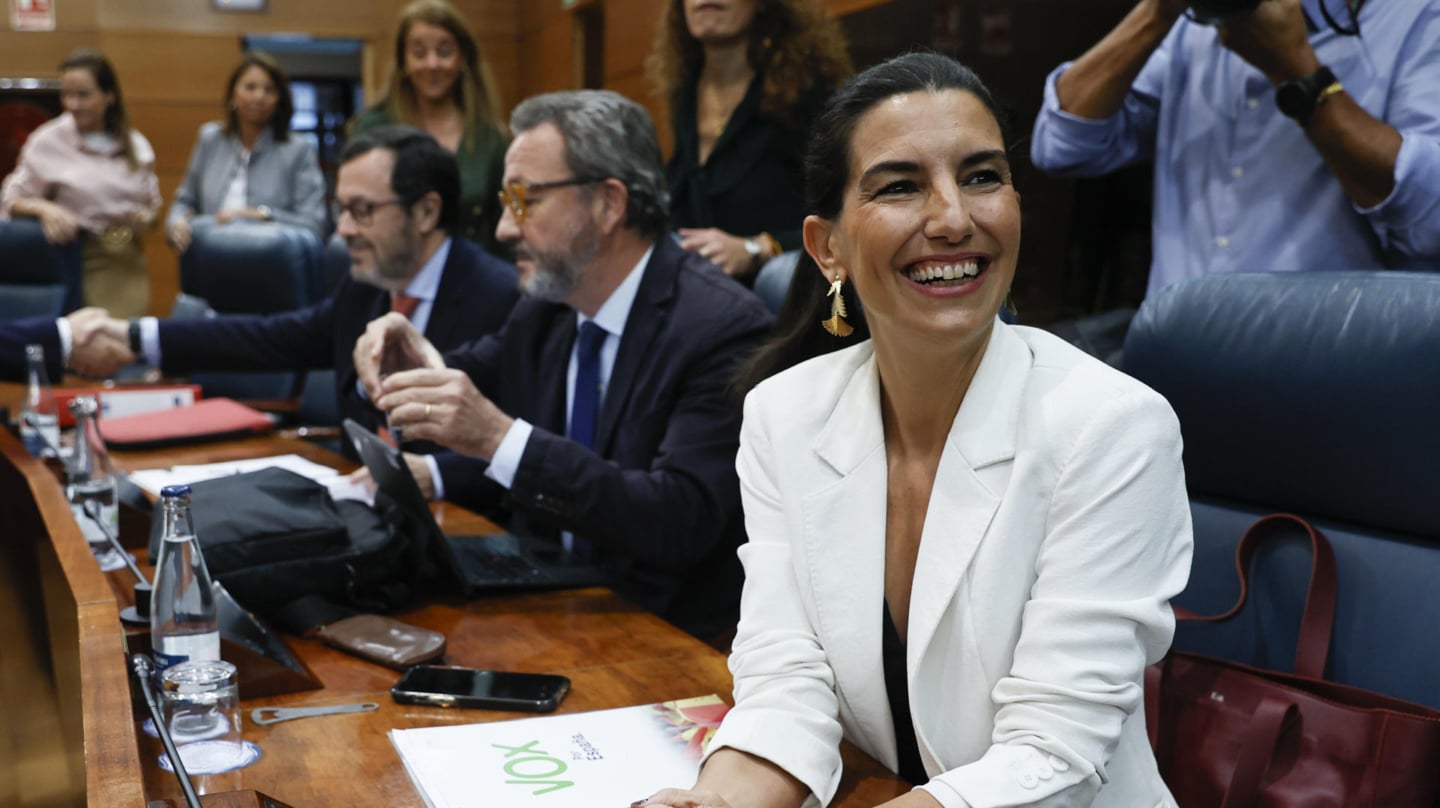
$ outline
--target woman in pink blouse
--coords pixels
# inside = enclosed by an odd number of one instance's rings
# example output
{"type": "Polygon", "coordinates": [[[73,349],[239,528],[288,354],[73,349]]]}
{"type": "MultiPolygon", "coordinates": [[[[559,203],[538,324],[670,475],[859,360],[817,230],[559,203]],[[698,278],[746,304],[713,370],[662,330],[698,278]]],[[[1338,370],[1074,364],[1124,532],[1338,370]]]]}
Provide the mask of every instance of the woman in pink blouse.
{"type": "Polygon", "coordinates": [[[140,234],[154,225],[161,203],[151,144],[131,127],[113,67],[101,53],[82,48],[60,63],[63,114],[38,128],[26,140],[17,167],[0,188],[0,217],[29,216],[39,220],[48,240],[58,245],[81,239],[85,304],[107,307],[117,317],[146,315],[150,291],[140,234]]]}

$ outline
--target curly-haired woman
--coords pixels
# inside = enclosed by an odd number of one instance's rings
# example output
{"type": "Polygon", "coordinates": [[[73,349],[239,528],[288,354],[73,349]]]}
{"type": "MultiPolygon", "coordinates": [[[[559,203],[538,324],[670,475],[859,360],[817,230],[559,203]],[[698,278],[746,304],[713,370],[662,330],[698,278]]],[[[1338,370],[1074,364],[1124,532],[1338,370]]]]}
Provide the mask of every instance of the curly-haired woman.
{"type": "Polygon", "coordinates": [[[672,218],[684,246],[705,256],[734,277],[749,278],[764,261],[783,250],[799,248],[802,216],[802,157],[810,123],[832,91],[853,72],[839,24],[827,17],[818,0],[672,0],[665,9],[646,68],[655,91],[667,100],[676,143],[669,166],[672,218]]]}

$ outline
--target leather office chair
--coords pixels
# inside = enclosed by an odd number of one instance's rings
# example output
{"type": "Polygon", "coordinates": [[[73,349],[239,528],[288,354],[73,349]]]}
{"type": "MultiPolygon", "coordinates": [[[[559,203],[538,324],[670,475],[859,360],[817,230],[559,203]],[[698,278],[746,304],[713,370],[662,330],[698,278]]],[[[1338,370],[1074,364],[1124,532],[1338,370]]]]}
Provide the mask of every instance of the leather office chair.
{"type": "MultiPolygon", "coordinates": [[[[205,299],[218,313],[245,313],[266,314],[303,307],[318,299],[320,257],[323,249],[317,237],[307,230],[276,223],[235,222],[216,227],[210,217],[197,217],[194,222],[192,244],[180,257],[180,283],[182,292],[205,299]]],[[[191,379],[202,385],[206,396],[222,396],[253,401],[276,400],[292,401],[300,394],[304,373],[209,372],[196,374],[191,379]]]]}
{"type": "Polygon", "coordinates": [[[0,319],[15,319],[32,316],[57,317],[80,307],[81,302],[81,261],[78,241],[68,245],[58,247],[49,243],[38,220],[23,217],[8,221],[0,221],[0,319]]]}
{"type": "Polygon", "coordinates": [[[317,300],[331,294],[339,284],[341,280],[349,274],[351,263],[348,248],[343,238],[335,234],[324,246],[319,265],[319,286],[317,300]]]}
{"type": "Polygon", "coordinates": [[[777,313],[787,293],[800,254],[800,250],[791,250],[779,254],[768,260],[757,273],[752,290],[758,295],[772,313],[777,313]]]}
{"type": "MultiPolygon", "coordinates": [[[[1246,526],[1263,514],[1282,511],[1303,515],[1326,534],[1336,550],[1339,592],[1327,678],[1440,708],[1440,649],[1432,629],[1440,604],[1440,427],[1440,275],[1398,272],[1319,272],[1216,275],[1176,285],[1146,300],[1131,326],[1124,348],[1124,369],[1168,398],[1180,420],[1196,544],[1190,583],[1175,603],[1202,614],[1217,614],[1233,605],[1239,592],[1234,567],[1234,549],[1246,526]]],[[[1252,567],[1252,593],[1242,617],[1222,625],[1181,624],[1174,646],[1279,670],[1291,670],[1310,558],[1307,541],[1298,537],[1260,554],[1252,567]]]]}

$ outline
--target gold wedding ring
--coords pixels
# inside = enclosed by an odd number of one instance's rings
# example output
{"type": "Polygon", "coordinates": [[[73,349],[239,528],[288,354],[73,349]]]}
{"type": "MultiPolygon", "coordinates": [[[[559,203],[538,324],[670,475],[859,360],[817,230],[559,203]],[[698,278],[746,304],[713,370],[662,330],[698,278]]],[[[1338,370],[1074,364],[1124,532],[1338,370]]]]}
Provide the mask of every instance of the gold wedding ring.
{"type": "Polygon", "coordinates": [[[433,405],[431,403],[427,403],[425,409],[424,418],[429,421],[433,405]]]}

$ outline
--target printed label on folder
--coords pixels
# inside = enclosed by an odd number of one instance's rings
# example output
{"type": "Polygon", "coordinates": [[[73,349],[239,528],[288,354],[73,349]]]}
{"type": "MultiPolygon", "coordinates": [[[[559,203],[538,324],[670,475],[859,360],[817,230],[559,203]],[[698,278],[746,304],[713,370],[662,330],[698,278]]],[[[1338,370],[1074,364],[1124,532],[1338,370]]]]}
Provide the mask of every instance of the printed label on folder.
{"type": "Polygon", "coordinates": [[[716,694],[657,704],[575,714],[458,726],[392,730],[390,738],[426,803],[435,808],[467,808],[471,806],[546,806],[550,808],[588,808],[627,805],[637,797],[667,787],[687,787],[694,783],[701,755],[729,708],[716,694]]]}

